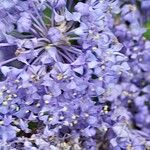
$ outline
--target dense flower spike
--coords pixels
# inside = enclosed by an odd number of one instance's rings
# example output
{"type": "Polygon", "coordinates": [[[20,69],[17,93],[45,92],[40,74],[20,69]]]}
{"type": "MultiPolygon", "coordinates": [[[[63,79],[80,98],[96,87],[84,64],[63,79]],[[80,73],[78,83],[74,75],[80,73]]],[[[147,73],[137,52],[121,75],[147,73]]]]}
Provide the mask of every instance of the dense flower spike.
{"type": "MultiPolygon", "coordinates": [[[[150,69],[149,65],[150,57],[150,42],[143,37],[145,30],[142,23],[141,15],[137,8],[136,1],[127,3],[123,1],[115,0],[86,0],[82,1],[74,0],[24,0],[0,1],[0,71],[0,149],[25,150],[99,150],[120,150],[124,149],[129,150],[148,150],[150,147],[150,111],[149,107],[150,89],[150,69]]],[[[145,6],[143,1],[142,5],[145,6]]]]}

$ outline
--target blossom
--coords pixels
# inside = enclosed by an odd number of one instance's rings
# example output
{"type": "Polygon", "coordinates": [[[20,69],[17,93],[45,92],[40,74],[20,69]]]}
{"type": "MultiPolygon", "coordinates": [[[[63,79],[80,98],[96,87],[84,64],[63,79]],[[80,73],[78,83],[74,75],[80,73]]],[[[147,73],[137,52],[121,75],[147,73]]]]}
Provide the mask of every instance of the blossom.
{"type": "Polygon", "coordinates": [[[10,2],[7,0],[0,7],[0,47],[4,57],[0,62],[0,147],[3,149],[29,149],[33,150],[40,149],[55,149],[53,150],[63,149],[67,150],[72,149],[84,149],[88,150],[103,149],[113,150],[126,149],[146,149],[149,145],[149,127],[150,123],[149,100],[149,83],[150,79],[149,72],[149,42],[143,38],[144,29],[139,20],[141,15],[135,4],[127,4],[117,0],[112,1],[96,0],[91,0],[79,2],[75,1],[57,0],[37,1],[39,0],[24,1],[14,0],[10,2]],[[9,49],[14,54],[10,54],[9,49]]]}

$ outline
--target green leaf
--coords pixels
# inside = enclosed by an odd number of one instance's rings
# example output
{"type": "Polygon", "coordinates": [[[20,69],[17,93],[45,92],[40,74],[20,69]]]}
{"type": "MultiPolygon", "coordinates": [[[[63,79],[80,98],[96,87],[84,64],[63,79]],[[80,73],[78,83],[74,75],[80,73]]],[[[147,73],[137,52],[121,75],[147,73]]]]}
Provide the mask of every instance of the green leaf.
{"type": "Polygon", "coordinates": [[[29,122],[28,127],[29,125],[29,129],[34,130],[36,130],[38,126],[38,123],[36,122],[31,122],[33,121],[29,122]]]}
{"type": "Polygon", "coordinates": [[[51,17],[52,12],[50,8],[46,8],[46,10],[45,8],[43,12],[46,16],[51,17]]]}
{"type": "Polygon", "coordinates": [[[150,39],[150,20],[149,20],[145,23],[145,27],[147,31],[144,33],[144,37],[147,39],[150,39]]]}
{"type": "Polygon", "coordinates": [[[150,39],[150,29],[146,29],[148,30],[144,33],[144,37],[147,39],[150,39]]]}
{"type": "Polygon", "coordinates": [[[45,24],[50,24],[50,20],[48,18],[51,18],[52,12],[50,8],[46,8],[46,9],[44,9],[43,13],[44,13],[44,16],[43,19],[45,24]],[[47,17],[49,17],[47,18],[47,17]]]}

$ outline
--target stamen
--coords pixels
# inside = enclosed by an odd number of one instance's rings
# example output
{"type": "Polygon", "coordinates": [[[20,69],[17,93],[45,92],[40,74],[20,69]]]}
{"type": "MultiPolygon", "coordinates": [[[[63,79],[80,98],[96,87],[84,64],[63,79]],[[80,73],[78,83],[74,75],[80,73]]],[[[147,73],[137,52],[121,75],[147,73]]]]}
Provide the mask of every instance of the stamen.
{"type": "MultiPolygon", "coordinates": [[[[39,38],[38,41],[43,41],[49,43],[50,41],[46,38],[39,38]]],[[[52,44],[51,43],[51,45],[52,45],[52,44]]]]}
{"type": "Polygon", "coordinates": [[[57,76],[57,80],[62,80],[63,78],[63,74],[59,73],[57,76]]]}
{"type": "Polygon", "coordinates": [[[35,30],[35,29],[32,28],[30,29],[33,34],[34,34],[38,37],[40,37],[40,33],[35,30]]]}
{"type": "Polygon", "coordinates": [[[83,52],[81,50],[74,47],[72,47],[73,50],[80,53],[83,52]]]}
{"type": "Polygon", "coordinates": [[[46,34],[47,30],[47,29],[43,20],[37,9],[37,8],[33,2],[34,9],[38,17],[40,22],[41,22],[41,24],[43,27],[45,31],[46,34]]]}
{"type": "Polygon", "coordinates": [[[60,51],[57,52],[63,57],[70,63],[73,61],[67,56],[60,51]]]}
{"type": "Polygon", "coordinates": [[[43,28],[43,27],[36,18],[32,15],[31,16],[31,17],[36,24],[40,27],[43,28]]]}
{"type": "MultiPolygon", "coordinates": [[[[63,46],[59,47],[61,48],[66,51],[68,51],[75,54],[81,54],[82,51],[74,47],[68,47],[70,46],[66,47],[68,46],[63,46]]],[[[58,47],[60,46],[56,46],[58,47]]]]}
{"type": "Polygon", "coordinates": [[[68,59],[69,57],[71,61],[75,61],[74,60],[70,54],[71,53],[68,53],[65,49],[64,52],[68,57],[68,59]]]}
{"type": "MultiPolygon", "coordinates": [[[[33,27],[34,27],[41,32],[41,34],[39,33],[42,37],[45,37],[45,33],[43,31],[38,25],[34,24],[33,23],[33,27]]],[[[37,32],[37,31],[36,30],[36,32],[37,32]]]]}

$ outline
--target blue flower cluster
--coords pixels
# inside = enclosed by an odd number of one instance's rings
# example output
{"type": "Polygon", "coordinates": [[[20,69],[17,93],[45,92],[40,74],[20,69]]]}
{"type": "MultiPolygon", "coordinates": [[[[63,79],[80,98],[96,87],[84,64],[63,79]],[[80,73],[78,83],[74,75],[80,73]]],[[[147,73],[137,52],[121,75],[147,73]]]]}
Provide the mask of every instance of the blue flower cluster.
{"type": "Polygon", "coordinates": [[[103,150],[150,150],[150,56],[150,42],[142,36],[145,31],[141,14],[137,7],[136,3],[113,0],[30,0],[0,0],[0,150],[103,150]]]}

